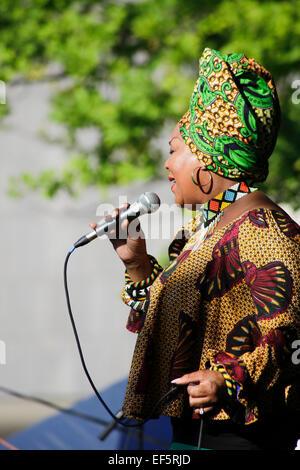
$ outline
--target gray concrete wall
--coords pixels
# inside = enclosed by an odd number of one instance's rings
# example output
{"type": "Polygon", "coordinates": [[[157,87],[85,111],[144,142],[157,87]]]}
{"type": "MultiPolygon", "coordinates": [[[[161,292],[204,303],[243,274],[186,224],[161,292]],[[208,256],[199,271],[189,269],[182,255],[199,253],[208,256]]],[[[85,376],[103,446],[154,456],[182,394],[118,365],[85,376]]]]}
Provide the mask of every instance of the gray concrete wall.
{"type": "MultiPolygon", "coordinates": [[[[49,398],[65,404],[92,393],[82,369],[68,315],[63,285],[63,265],[66,254],[76,240],[83,234],[89,231],[88,223],[100,220],[96,215],[97,208],[104,200],[96,190],[86,190],[79,199],[73,199],[62,193],[54,200],[44,200],[34,193],[19,200],[9,199],[6,195],[9,177],[24,171],[36,172],[62,164],[70,153],[59,143],[48,143],[38,137],[41,129],[45,130],[55,138],[63,137],[64,129],[50,122],[47,116],[50,110],[49,101],[53,87],[46,83],[32,85],[7,87],[7,98],[13,111],[0,125],[1,156],[0,191],[1,236],[0,253],[1,300],[0,317],[0,340],[6,344],[6,365],[0,364],[0,385],[25,393],[49,398]]],[[[103,388],[127,376],[136,337],[125,328],[129,308],[121,302],[120,295],[124,278],[124,269],[107,238],[102,238],[74,252],[69,262],[69,286],[73,310],[88,368],[98,388],[103,388]]],[[[16,429],[51,412],[38,405],[34,405],[0,394],[0,437],[16,429]]],[[[164,201],[172,202],[169,183],[132,184],[126,188],[111,188],[107,200],[117,206],[119,194],[126,195],[131,203],[145,190],[156,191],[164,201]]],[[[166,245],[166,241],[151,241],[147,242],[149,251],[156,256],[166,245]]]]}

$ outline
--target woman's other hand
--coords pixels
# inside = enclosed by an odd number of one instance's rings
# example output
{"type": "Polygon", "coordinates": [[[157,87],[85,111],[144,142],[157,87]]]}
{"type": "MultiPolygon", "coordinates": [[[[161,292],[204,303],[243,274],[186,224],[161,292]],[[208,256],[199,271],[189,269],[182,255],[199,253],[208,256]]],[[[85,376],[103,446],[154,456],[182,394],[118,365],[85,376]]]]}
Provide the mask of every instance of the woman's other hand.
{"type": "Polygon", "coordinates": [[[200,408],[205,412],[209,412],[213,410],[215,406],[219,405],[222,400],[227,393],[225,381],[221,373],[209,370],[199,370],[183,376],[171,382],[177,385],[187,385],[187,392],[189,396],[189,403],[192,408],[194,408],[194,413],[201,414],[200,408]]]}

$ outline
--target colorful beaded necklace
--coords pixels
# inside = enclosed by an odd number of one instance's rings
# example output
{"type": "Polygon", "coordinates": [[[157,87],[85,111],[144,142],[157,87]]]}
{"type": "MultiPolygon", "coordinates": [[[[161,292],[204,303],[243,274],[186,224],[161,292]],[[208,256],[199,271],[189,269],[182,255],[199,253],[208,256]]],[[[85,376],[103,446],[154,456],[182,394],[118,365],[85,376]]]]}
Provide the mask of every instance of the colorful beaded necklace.
{"type": "MultiPolygon", "coordinates": [[[[202,242],[214,231],[224,213],[224,209],[234,202],[247,194],[254,192],[257,188],[250,187],[245,181],[238,182],[223,192],[212,198],[200,207],[200,211],[202,212],[204,220],[200,235],[197,239],[192,249],[193,250],[197,249],[202,242]]],[[[194,218],[192,231],[196,231],[197,221],[199,221],[199,213],[194,218]]]]}

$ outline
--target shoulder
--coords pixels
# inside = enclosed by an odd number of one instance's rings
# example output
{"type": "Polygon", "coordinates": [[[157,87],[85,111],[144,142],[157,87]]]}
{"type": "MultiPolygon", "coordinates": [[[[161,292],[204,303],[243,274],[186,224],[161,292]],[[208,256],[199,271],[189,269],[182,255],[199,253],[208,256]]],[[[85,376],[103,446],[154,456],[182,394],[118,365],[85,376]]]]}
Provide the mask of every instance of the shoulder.
{"type": "Polygon", "coordinates": [[[236,224],[239,228],[239,234],[247,236],[248,232],[250,234],[253,232],[257,234],[262,233],[269,234],[269,236],[281,237],[284,241],[285,236],[288,239],[296,239],[296,241],[300,242],[300,226],[291,216],[281,209],[265,208],[256,208],[248,211],[235,221],[234,225],[236,224]]]}
{"type": "Polygon", "coordinates": [[[289,257],[295,256],[300,258],[300,227],[289,215],[282,210],[267,208],[256,208],[247,211],[229,224],[221,229],[211,236],[211,242],[213,245],[213,251],[227,255],[234,248],[244,259],[248,257],[263,258],[279,257],[285,253],[289,253],[289,257]]]}
{"type": "Polygon", "coordinates": [[[289,215],[282,211],[271,209],[262,208],[252,210],[245,214],[240,221],[238,229],[238,243],[239,255],[241,263],[250,262],[249,266],[253,264],[258,268],[265,266],[271,266],[274,262],[278,267],[283,266],[296,274],[300,267],[300,227],[289,215]]]}

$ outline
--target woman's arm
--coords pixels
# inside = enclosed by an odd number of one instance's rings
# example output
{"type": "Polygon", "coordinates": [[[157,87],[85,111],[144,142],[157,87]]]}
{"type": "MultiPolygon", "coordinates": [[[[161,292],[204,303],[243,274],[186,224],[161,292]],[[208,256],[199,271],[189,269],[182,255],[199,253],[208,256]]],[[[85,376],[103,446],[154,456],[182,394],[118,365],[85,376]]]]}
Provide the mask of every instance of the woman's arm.
{"type": "Polygon", "coordinates": [[[125,262],[126,272],[127,270],[128,274],[133,282],[138,282],[143,280],[149,277],[153,269],[153,267],[150,260],[148,255],[147,254],[144,256],[130,262],[125,262]]]}

